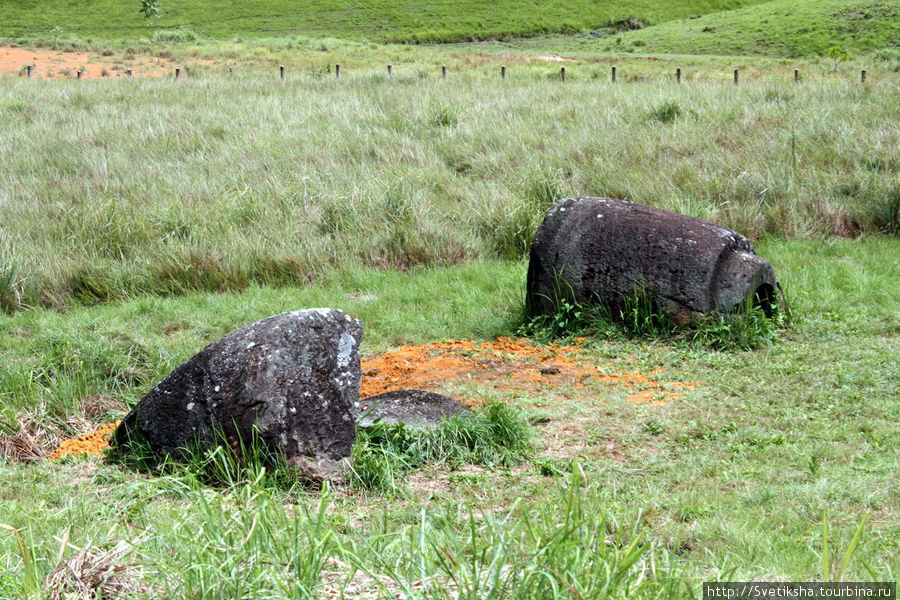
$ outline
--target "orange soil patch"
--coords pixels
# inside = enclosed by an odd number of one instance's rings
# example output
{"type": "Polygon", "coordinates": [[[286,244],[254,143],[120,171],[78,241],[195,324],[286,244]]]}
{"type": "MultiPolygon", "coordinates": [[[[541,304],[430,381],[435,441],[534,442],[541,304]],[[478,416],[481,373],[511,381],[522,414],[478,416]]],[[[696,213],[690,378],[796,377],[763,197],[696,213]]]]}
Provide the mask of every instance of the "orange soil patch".
{"type": "Polygon", "coordinates": [[[121,56],[103,56],[74,52],[64,52],[42,49],[32,50],[14,47],[0,47],[0,75],[24,76],[26,66],[32,66],[32,77],[45,78],[76,78],[79,70],[83,71],[82,78],[125,77],[127,69],[131,69],[133,76],[147,76],[158,77],[172,73],[175,65],[171,60],[146,56],[136,56],[128,58],[121,56]]]}
{"type": "MultiPolygon", "coordinates": [[[[679,398],[682,394],[669,390],[681,388],[693,389],[697,384],[686,382],[665,382],[657,378],[659,370],[646,375],[638,372],[606,373],[590,360],[583,360],[581,344],[585,338],[578,338],[572,346],[551,345],[537,346],[524,339],[500,338],[494,342],[477,343],[453,340],[416,346],[404,346],[376,357],[362,361],[363,375],[360,394],[363,399],[379,394],[405,388],[436,390],[450,382],[470,381],[489,386],[501,391],[533,392],[567,383],[579,390],[598,383],[638,388],[627,396],[627,400],[642,403],[665,403],[666,399],[679,398]]],[[[471,405],[478,400],[468,399],[463,403],[471,405]]]]}
{"type": "Polygon", "coordinates": [[[65,440],[56,448],[49,459],[57,459],[70,454],[83,454],[94,455],[102,453],[105,449],[109,447],[109,438],[117,428],[121,421],[114,422],[105,424],[92,433],[83,435],[73,439],[65,440]]]}
{"type": "MultiPolygon", "coordinates": [[[[592,360],[585,357],[581,344],[585,338],[577,338],[574,345],[564,346],[557,344],[538,346],[525,339],[501,338],[493,342],[477,343],[465,340],[452,340],[419,345],[408,345],[361,361],[362,375],[360,396],[363,400],[379,394],[407,388],[436,391],[450,383],[469,382],[487,386],[499,391],[532,392],[550,391],[566,383],[577,389],[619,387],[629,390],[625,400],[637,403],[662,404],[682,396],[677,390],[692,389],[697,385],[691,382],[667,382],[658,377],[663,373],[658,368],[647,375],[636,371],[619,373],[606,372],[592,360]]],[[[73,453],[99,453],[108,446],[108,438],[119,422],[105,425],[92,434],[63,442],[51,457],[56,458],[73,453]]],[[[467,398],[460,401],[469,406],[478,405],[478,398],[467,398]]]]}

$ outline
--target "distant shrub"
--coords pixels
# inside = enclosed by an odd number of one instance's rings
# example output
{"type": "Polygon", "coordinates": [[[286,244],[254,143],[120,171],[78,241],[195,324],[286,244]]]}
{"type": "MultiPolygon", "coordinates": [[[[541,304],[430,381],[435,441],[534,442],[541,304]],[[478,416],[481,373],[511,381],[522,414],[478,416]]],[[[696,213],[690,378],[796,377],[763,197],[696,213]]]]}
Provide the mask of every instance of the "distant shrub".
{"type": "Polygon", "coordinates": [[[670,100],[665,102],[661,105],[652,110],[649,114],[650,119],[664,123],[672,123],[680,117],[682,116],[683,112],[678,103],[670,100]]]}
{"type": "Polygon", "coordinates": [[[885,193],[882,199],[873,203],[869,209],[868,216],[871,221],[872,225],[883,233],[896,236],[900,234],[900,187],[895,187],[885,193]]]}
{"type": "Polygon", "coordinates": [[[190,42],[197,41],[199,38],[197,34],[190,29],[182,28],[174,29],[158,31],[155,36],[155,41],[167,43],[176,42],[190,42]]]}
{"type": "Polygon", "coordinates": [[[636,30],[644,28],[645,24],[636,17],[632,15],[633,16],[624,17],[607,22],[607,27],[611,28],[617,32],[636,30]]]}
{"type": "Polygon", "coordinates": [[[432,125],[440,127],[449,127],[456,126],[459,121],[459,110],[455,105],[444,102],[434,104],[429,108],[428,115],[428,120],[432,125]]]}

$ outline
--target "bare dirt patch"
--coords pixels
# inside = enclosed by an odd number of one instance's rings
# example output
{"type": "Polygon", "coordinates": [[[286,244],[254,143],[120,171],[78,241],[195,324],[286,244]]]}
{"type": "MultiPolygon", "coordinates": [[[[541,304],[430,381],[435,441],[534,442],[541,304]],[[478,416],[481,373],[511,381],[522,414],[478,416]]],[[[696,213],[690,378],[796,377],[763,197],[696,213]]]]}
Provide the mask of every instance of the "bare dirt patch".
{"type": "Polygon", "coordinates": [[[134,77],[158,77],[172,73],[176,63],[168,59],[141,55],[126,55],[115,53],[107,56],[77,52],[66,52],[44,49],[30,49],[15,47],[0,47],[0,76],[26,76],[28,66],[32,67],[31,77],[57,79],[76,78],[79,71],[83,71],[82,78],[125,77],[130,68],[134,77]]]}

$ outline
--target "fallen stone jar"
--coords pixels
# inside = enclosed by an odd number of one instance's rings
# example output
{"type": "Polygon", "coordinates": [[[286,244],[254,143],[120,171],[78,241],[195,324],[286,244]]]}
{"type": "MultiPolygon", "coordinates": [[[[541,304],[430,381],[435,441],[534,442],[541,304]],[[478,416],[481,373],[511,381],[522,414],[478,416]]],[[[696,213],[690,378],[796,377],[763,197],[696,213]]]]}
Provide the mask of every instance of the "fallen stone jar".
{"type": "Polygon", "coordinates": [[[676,323],[685,324],[701,316],[732,312],[748,300],[770,315],[784,300],[773,266],[758,256],[746,237],[727,228],[699,219],[626,201],[594,197],[564,198],[547,212],[532,244],[527,279],[526,309],[532,316],[555,313],[562,301],[573,301],[583,305],[603,304],[616,311],[622,309],[626,300],[639,295],[649,299],[656,311],[672,315],[676,323]]]}

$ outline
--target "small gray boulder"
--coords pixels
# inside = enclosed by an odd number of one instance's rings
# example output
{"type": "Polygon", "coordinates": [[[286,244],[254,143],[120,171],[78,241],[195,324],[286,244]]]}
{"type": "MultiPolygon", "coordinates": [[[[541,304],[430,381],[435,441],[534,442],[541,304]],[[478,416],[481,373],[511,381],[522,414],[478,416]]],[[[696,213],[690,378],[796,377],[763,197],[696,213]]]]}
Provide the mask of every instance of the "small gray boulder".
{"type": "Polygon", "coordinates": [[[225,441],[235,449],[251,441],[255,427],[258,431],[259,439],[271,449],[281,452],[290,464],[302,469],[313,478],[331,478],[339,469],[339,460],[349,457],[355,438],[361,373],[359,351],[363,328],[361,322],[336,309],[318,308],[288,312],[266,318],[246,326],[211,344],[177,368],[151,390],[126,417],[114,435],[113,446],[123,447],[137,439],[143,440],[158,453],[180,459],[188,447],[210,448],[225,441]]]}
{"type": "Polygon", "coordinates": [[[402,423],[412,427],[424,427],[438,424],[444,419],[459,414],[470,414],[469,409],[450,397],[428,391],[413,389],[403,389],[374,396],[361,401],[361,410],[358,424],[362,427],[369,427],[377,421],[388,424],[402,423]]]}

